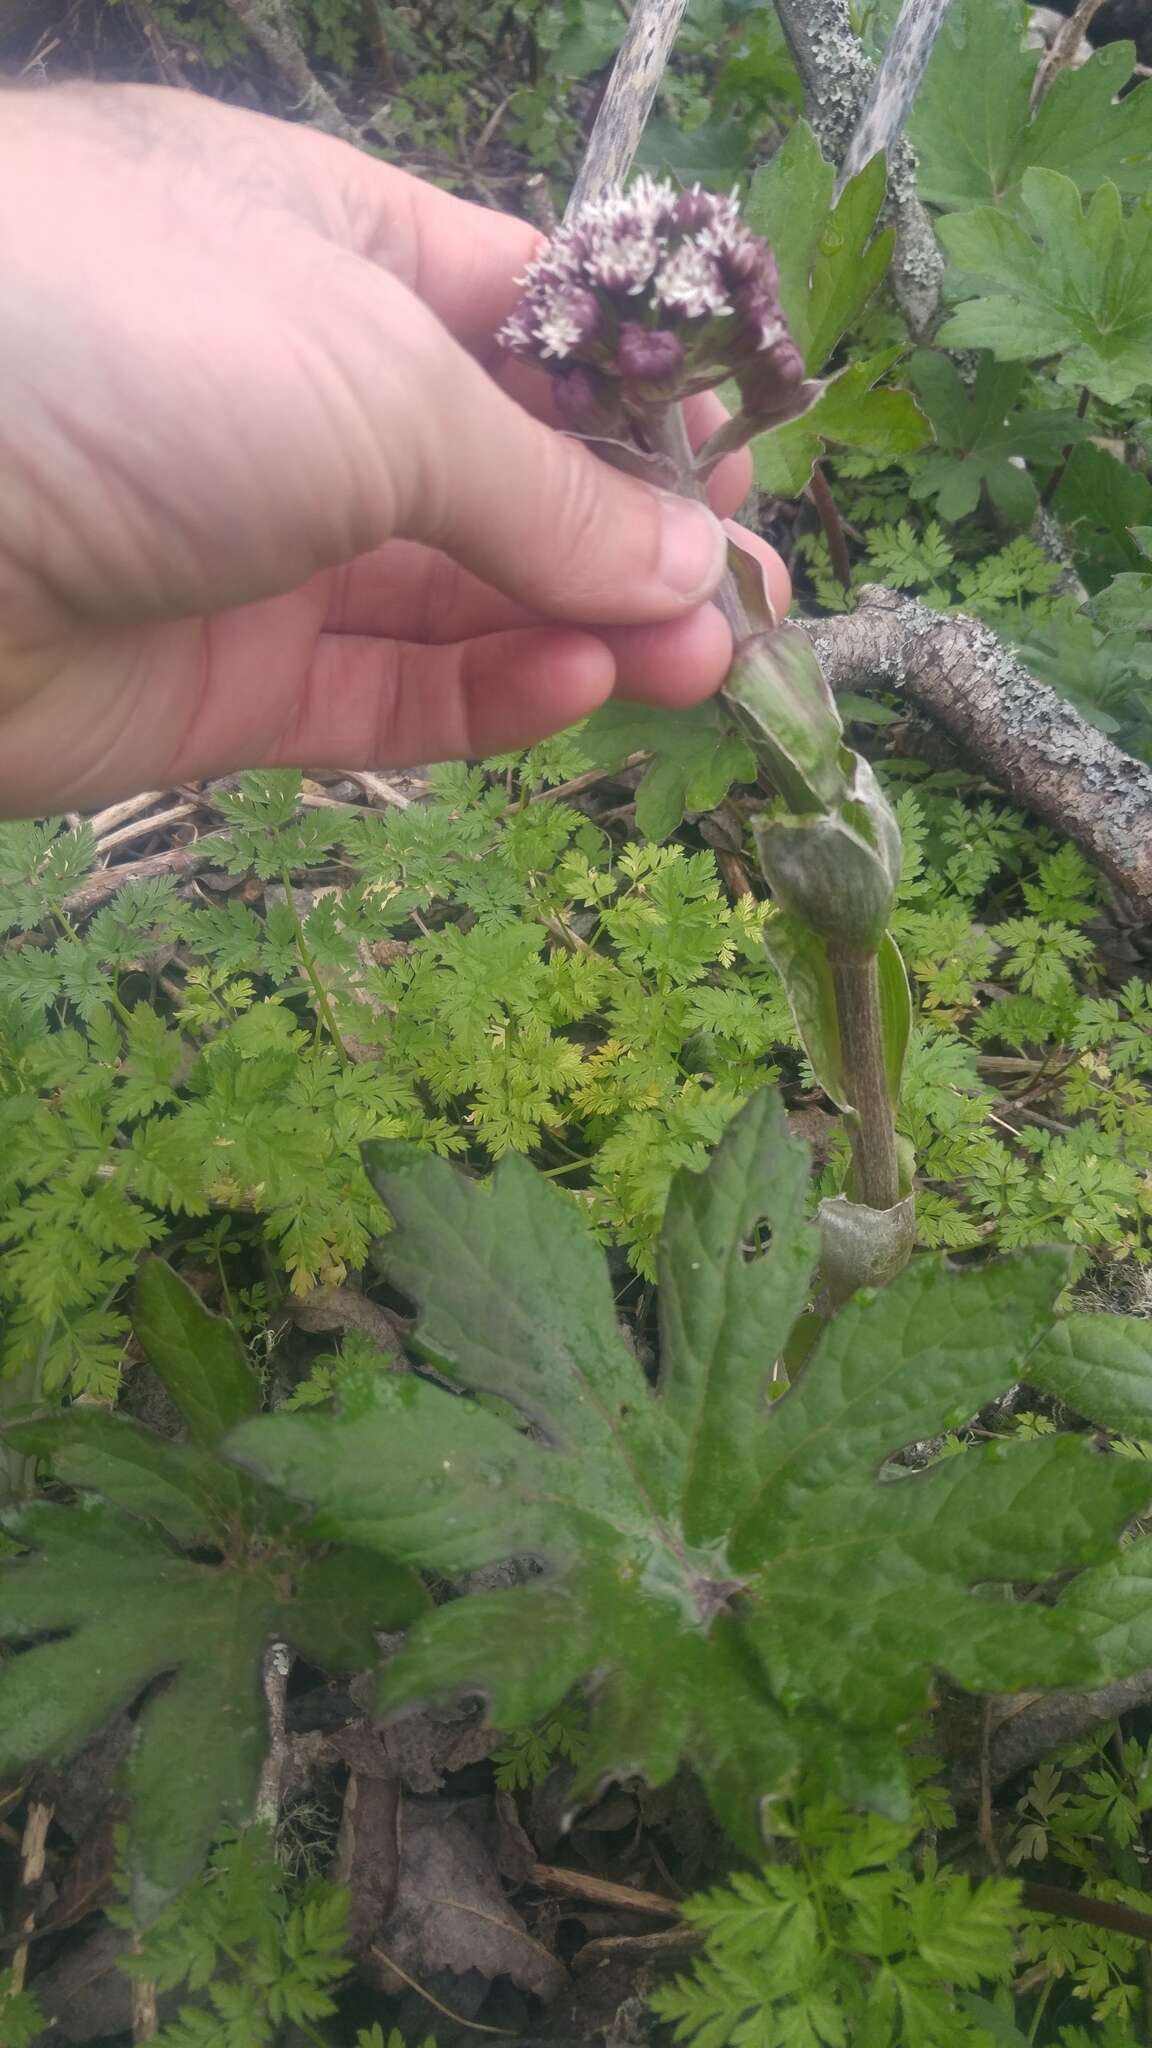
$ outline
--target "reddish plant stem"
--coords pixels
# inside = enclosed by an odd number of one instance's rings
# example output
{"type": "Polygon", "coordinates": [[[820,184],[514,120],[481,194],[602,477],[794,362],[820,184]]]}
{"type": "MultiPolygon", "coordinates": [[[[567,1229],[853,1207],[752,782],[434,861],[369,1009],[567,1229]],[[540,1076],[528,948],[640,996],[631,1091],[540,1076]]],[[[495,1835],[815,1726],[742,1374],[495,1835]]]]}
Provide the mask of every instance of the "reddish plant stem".
{"type": "Polygon", "coordinates": [[[828,956],[831,967],[846,1084],[856,1113],[850,1127],[855,1179],[855,1199],[864,1206],[882,1211],[893,1207],[900,1201],[899,1167],[892,1107],[889,1097],[881,1014],[877,958],[873,952],[829,945],[828,956]]]}
{"type": "MultiPolygon", "coordinates": [[[[1053,498],[1065,474],[1074,444],[1069,443],[1062,450],[1058,461],[1042,489],[1040,496],[1040,504],[1046,508],[1053,498]]],[[[1083,418],[1087,411],[1090,400],[1090,390],[1086,385],[1081,388],[1076,415],[1078,419],[1083,418]]]]}
{"type": "Polygon", "coordinates": [[[846,593],[851,589],[852,574],[846,534],[836,501],[819,462],[815,462],[809,485],[809,492],[828,545],[833,572],[846,593]]]}

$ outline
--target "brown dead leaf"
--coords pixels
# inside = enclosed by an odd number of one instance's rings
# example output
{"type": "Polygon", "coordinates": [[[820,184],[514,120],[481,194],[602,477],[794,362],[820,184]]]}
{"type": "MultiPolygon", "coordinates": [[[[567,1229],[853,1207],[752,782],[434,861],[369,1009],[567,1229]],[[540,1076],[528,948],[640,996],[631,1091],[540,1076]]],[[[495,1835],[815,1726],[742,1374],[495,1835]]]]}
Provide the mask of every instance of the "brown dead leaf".
{"type": "Polygon", "coordinates": [[[365,1958],[392,1910],[396,1898],[399,1873],[398,1819],[400,1794],[399,1780],[386,1766],[372,1731],[363,1727],[343,1731],[332,1745],[350,1762],[349,1749],[361,1748],[367,1768],[353,1767],[345,1794],[332,1876],[335,1882],[346,1887],[349,1893],[349,1942],[354,1954],[365,1958]]]}
{"type": "Polygon", "coordinates": [[[493,1856],[454,1802],[403,1800],[400,1812],[400,1866],[395,1905],[371,1950],[384,1988],[395,1989],[402,1980],[390,1965],[458,2011],[475,2010],[490,1983],[501,1976],[545,2001],[555,1997],[567,1982],[567,1972],[557,1958],[529,1934],[522,1919],[505,1897],[493,1856]]]}

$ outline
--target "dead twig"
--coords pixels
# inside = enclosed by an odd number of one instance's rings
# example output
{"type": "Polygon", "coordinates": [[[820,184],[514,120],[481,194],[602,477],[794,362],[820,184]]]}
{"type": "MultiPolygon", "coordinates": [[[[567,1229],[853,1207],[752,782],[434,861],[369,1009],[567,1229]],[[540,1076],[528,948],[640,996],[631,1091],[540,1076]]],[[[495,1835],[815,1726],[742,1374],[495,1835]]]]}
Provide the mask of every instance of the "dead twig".
{"type": "Polygon", "coordinates": [[[175,848],[131,862],[97,870],[85,878],[64,900],[62,907],[71,916],[82,916],[95,909],[115,895],[128,882],[163,876],[192,876],[212,865],[217,853],[228,840],[229,834],[220,832],[205,835],[192,846],[175,848]]]}
{"type": "Polygon", "coordinates": [[[198,806],[191,803],[182,803],[157,813],[143,817],[97,839],[97,853],[103,855],[120,845],[130,843],[147,835],[163,831],[194,816],[198,806]]]}
{"type": "Polygon", "coordinates": [[[408,808],[412,800],[385,777],[372,771],[358,770],[341,771],[340,778],[355,782],[364,790],[365,794],[384,804],[400,808],[408,808]]]}
{"type": "Polygon", "coordinates": [[[645,764],[651,756],[644,752],[638,752],[631,755],[618,767],[611,769],[594,769],[554,786],[536,791],[527,800],[529,804],[552,800],[563,800],[582,793],[621,774],[625,770],[637,768],[645,764]]]}
{"type": "Polygon", "coordinates": [[[916,158],[901,133],[910,105],[950,0],[905,0],[878,71],[869,60],[853,27],[849,0],[777,0],[777,14],[805,89],[806,112],[825,156],[840,168],[840,187],[880,150],[888,160],[888,210],[896,231],[896,248],[891,274],[892,290],[915,338],[926,338],[936,321],[943,264],[929,217],[916,195],[916,158]]]}
{"type": "Polygon", "coordinates": [[[153,2040],[159,2032],[156,1982],[146,1979],[134,1979],[132,1990],[133,2020],[133,2043],[138,2044],[153,2040]]]}
{"type": "Polygon", "coordinates": [[[267,1708],[268,1748],[261,1772],[255,1807],[255,1821],[273,1834],[279,1822],[284,1778],[289,1750],[289,1741],[286,1726],[286,1692],[294,1656],[286,1643],[277,1640],[269,1645],[264,1657],[262,1669],[262,1688],[267,1708]]]}
{"type": "Polygon", "coordinates": [[[360,148],[366,131],[372,127],[387,137],[390,124],[386,106],[357,125],[344,112],[312,68],[282,0],[227,0],[227,5],[292,94],[301,118],[312,126],[360,148]]]}
{"type": "Polygon", "coordinates": [[[677,1902],[662,1895],[617,1883],[586,1872],[536,1863],[528,1873],[529,1881],[546,1891],[580,1899],[590,1904],[674,1919],[680,1919],[681,1909],[677,1902]]]}
{"type": "Polygon", "coordinates": [[[1033,109],[1037,106],[1059,72],[1071,66],[1076,60],[1079,49],[1095,16],[1104,4],[1106,0],[1078,0],[1077,6],[1058,31],[1036,71],[1031,91],[1030,103],[1033,109]]]}
{"type": "Polygon", "coordinates": [[[23,1906],[19,1926],[20,1941],[14,1952],[10,1969],[10,1990],[14,1997],[24,1989],[28,1964],[30,1940],[35,1927],[36,1911],[36,1891],[43,1878],[46,1864],[47,1838],[54,1812],[53,1806],[42,1801],[30,1800],[21,1845],[21,1889],[23,1906]]]}
{"type": "MultiPolygon", "coordinates": [[[[139,793],[90,815],[87,821],[98,841],[101,837],[114,830],[129,820],[137,818],[154,804],[163,802],[170,792],[153,790],[139,793]]],[[[193,789],[187,793],[191,796],[197,795],[193,789]]]]}
{"type": "Polygon", "coordinates": [[[1026,1881],[1021,1886],[1023,1903],[1034,1910],[1092,1925],[1101,1926],[1152,1943],[1152,1915],[1115,1902],[1094,1898],[1059,1887],[1026,1881]]]}
{"type": "Polygon", "coordinates": [[[636,0],[621,44],[566,209],[565,218],[626,177],[670,55],[688,0],[636,0]]]}

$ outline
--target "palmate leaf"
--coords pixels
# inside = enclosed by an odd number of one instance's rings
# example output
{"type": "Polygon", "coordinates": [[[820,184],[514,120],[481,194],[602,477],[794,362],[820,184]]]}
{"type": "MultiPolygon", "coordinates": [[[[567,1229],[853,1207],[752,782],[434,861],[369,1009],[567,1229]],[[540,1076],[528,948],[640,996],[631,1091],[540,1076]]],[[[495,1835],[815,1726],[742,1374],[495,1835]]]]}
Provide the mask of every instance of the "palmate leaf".
{"type": "Polygon", "coordinates": [[[1152,379],[1152,197],[1146,198],[1126,217],[1116,184],[1103,183],[1085,208],[1073,181],[1050,170],[1031,169],[1023,176],[1022,195],[1031,230],[995,207],[982,207],[940,222],[940,238],[959,273],[965,301],[940,330],[938,341],[951,348],[989,348],[1002,362],[1054,357],[1054,373],[1061,383],[1086,387],[1108,403],[1122,403],[1152,379]]]}
{"type": "Polygon", "coordinates": [[[937,450],[924,461],[909,487],[914,498],[933,498],[940,517],[952,524],[976,511],[984,489],[998,511],[1015,526],[1027,526],[1036,510],[1037,489],[1028,470],[1018,467],[1016,457],[1047,471],[1055,467],[1066,447],[1089,432],[1088,421],[1078,418],[1073,409],[1014,409],[1026,375],[1024,365],[998,364],[988,355],[981,360],[970,394],[952,361],[940,351],[922,350],[913,355],[907,372],[935,431],[937,450]]]}
{"type": "Polygon", "coordinates": [[[214,1454],[210,1446],[222,1430],[259,1409],[257,1382],[233,1333],[161,1262],[149,1261],[139,1281],[137,1332],[197,1441],[162,1440],[130,1419],[80,1407],[9,1424],[3,1439],[22,1455],[50,1460],[56,1477],[85,1494],[77,1508],[40,1503],[8,1513],[3,1526],[26,1552],[0,1567],[0,1641],[13,1652],[0,1667],[0,1776],[72,1754],[115,1712],[130,1707],[159,1679],[167,1682],[142,1707],[129,1772],[132,1801],[128,1853],[134,1910],[141,1923],[150,1920],[196,1872],[221,1825],[248,1819],[267,1739],[260,1663],[269,1640],[284,1638],[320,1668],[358,1668],[374,1662],[376,1628],[402,1626],[427,1605],[420,1582],[409,1569],[356,1549],[321,1550],[299,1507],[214,1454]]]}
{"type": "Polygon", "coordinates": [[[686,812],[716,809],[734,782],[754,780],[755,764],[749,748],[731,730],[714,700],[678,711],[615,699],[595,712],[581,731],[581,748],[596,766],[611,769],[621,766],[634,753],[651,754],[636,791],[636,823],[649,839],[664,840],[676,829],[686,812]]]}
{"type": "MultiPolygon", "coordinates": [[[[755,171],[743,211],[751,226],[771,242],[779,264],[781,305],[810,375],[816,375],[827,363],[839,341],[857,319],[887,271],[894,243],[890,230],[875,231],[885,191],[883,159],[877,156],[847,187],[834,207],[835,168],[824,158],[810,126],[797,121],[773,158],[755,171]]],[[[918,448],[928,437],[927,425],[909,392],[874,388],[902,351],[894,349],[842,369],[804,416],[759,436],[755,450],[757,482],[778,495],[799,497],[826,442],[894,455],[918,448]]]]}
{"type": "Polygon", "coordinates": [[[1152,183],[1152,95],[1147,84],[1120,98],[1137,53],[1130,42],[1113,43],[1095,53],[1084,66],[1064,71],[1052,82],[1034,113],[1030,106],[1033,81],[1042,53],[1022,46],[1028,10],[1016,0],[952,0],[911,113],[908,132],[918,157],[918,190],[927,203],[949,209],[1016,200],[1022,176],[1033,165],[1063,172],[1088,194],[1107,177],[1127,193],[1144,193],[1152,183]]]}
{"type": "Polygon", "coordinates": [[[754,173],[742,211],[750,227],[770,240],[779,265],[781,303],[792,337],[804,355],[809,375],[818,375],[844,333],[853,325],[887,270],[893,247],[892,230],[875,231],[886,188],[883,158],[878,156],[849,184],[834,207],[835,167],[823,157],[812,128],[802,120],[793,126],[780,149],[754,173]]]}
{"type": "Polygon", "coordinates": [[[831,378],[815,404],[799,418],[759,436],[752,448],[756,479],[762,488],[779,496],[800,496],[808,485],[814,464],[828,443],[871,454],[895,456],[916,451],[931,437],[924,415],[908,391],[875,387],[904,351],[894,347],[845,368],[831,378]]]}
{"type": "Polygon", "coordinates": [[[481,1692],[505,1728],[543,1717],[578,1682],[592,1687],[590,1739],[573,1791],[578,1800],[619,1771],[662,1781],[689,1757],[735,1838],[755,1849],[757,1803],[811,1763],[843,1794],[899,1810],[906,1795],[896,1729],[924,1707],[935,1669],[979,1688],[1085,1682],[1102,1668],[1054,1606],[1014,1603],[999,1589],[1103,1558],[1146,1490],[1130,1461],[1100,1459],[1072,1436],[972,1452],[914,1476],[885,1462],[904,1444],[966,1419],[1016,1377],[1047,1326],[1066,1260],[1050,1251],[960,1273],[925,1259],[878,1296],[856,1297],[827,1330],[796,1386],[773,1406],[769,1382],[803,1293],[815,1246],[803,1212],[804,1173],[777,1099],[761,1093],[735,1119],[703,1176],[679,1176],[662,1233],[661,1390],[654,1394],[617,1328],[607,1269],[570,1200],[514,1157],[483,1186],[403,1145],[368,1146],[368,1167],[397,1224],[386,1243],[394,1282],[422,1305],[418,1344],[446,1386],[411,1376],[376,1380],[340,1418],[274,1417],[247,1423],[229,1441],[236,1457],[311,1505],[321,1532],[454,1573],[517,1554],[538,1557],[544,1571],[512,1591],[451,1601],[417,1627],[384,1681],[386,1706],[455,1688],[481,1692]],[[509,1401],[526,1427],[479,1406],[456,1388],[509,1401]]]}

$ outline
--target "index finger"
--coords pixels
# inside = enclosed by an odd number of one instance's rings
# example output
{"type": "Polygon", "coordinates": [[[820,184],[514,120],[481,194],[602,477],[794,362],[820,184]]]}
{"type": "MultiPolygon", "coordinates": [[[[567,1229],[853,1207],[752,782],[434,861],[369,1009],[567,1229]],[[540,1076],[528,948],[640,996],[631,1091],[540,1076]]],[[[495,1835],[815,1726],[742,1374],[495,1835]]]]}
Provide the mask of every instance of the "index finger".
{"type": "Polygon", "coordinates": [[[467,348],[483,355],[494,348],[494,335],[519,297],[518,278],[545,238],[526,222],[451,195],[404,172],[348,149],[345,167],[345,200],[351,245],[367,259],[387,269],[417,295],[467,348]]]}

